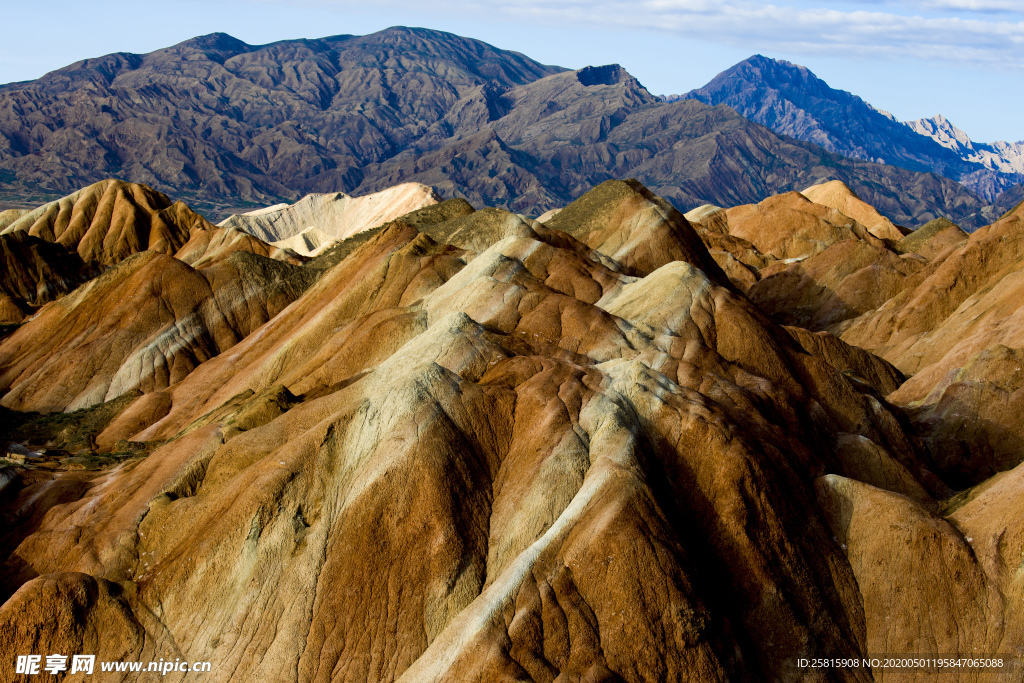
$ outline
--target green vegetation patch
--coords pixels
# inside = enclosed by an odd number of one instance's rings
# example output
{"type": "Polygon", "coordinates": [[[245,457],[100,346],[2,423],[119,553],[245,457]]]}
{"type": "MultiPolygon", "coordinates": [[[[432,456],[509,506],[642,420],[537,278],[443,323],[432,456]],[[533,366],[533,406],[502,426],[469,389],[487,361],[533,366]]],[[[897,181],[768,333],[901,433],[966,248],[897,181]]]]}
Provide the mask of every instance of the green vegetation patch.
{"type": "MultiPolygon", "coordinates": [[[[136,390],[104,403],[87,408],[68,412],[41,413],[13,411],[0,406],[0,440],[17,442],[33,448],[41,448],[56,451],[63,451],[72,454],[96,452],[95,438],[119,415],[141,396],[142,392],[136,390]]],[[[138,451],[131,449],[133,455],[138,451]]]]}
{"type": "Polygon", "coordinates": [[[393,223],[388,223],[383,225],[361,232],[334,245],[310,261],[305,263],[303,267],[319,271],[326,271],[341,262],[357,249],[368,242],[384,229],[393,223]]]}

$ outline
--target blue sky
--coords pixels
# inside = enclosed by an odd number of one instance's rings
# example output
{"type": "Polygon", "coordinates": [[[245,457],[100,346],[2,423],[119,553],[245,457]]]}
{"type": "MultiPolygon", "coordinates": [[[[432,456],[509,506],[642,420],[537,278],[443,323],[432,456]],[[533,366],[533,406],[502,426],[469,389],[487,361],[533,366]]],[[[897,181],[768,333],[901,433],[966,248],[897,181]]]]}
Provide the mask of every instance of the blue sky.
{"type": "Polygon", "coordinates": [[[783,0],[770,4],[733,0],[600,0],[406,1],[350,2],[342,0],[163,0],[158,9],[103,0],[87,3],[56,1],[17,4],[4,9],[5,36],[0,45],[0,82],[31,79],[71,62],[116,51],[147,52],[200,34],[222,31],[254,44],[289,38],[310,38],[342,33],[365,34],[393,25],[424,26],[478,38],[505,49],[514,49],[540,61],[575,68],[591,64],[621,63],[655,94],[681,93],[702,85],[718,73],[755,52],[803,64],[834,87],[850,91],[906,120],[942,113],[977,141],[1024,140],[1024,0],[856,0],[847,2],[783,0]]]}

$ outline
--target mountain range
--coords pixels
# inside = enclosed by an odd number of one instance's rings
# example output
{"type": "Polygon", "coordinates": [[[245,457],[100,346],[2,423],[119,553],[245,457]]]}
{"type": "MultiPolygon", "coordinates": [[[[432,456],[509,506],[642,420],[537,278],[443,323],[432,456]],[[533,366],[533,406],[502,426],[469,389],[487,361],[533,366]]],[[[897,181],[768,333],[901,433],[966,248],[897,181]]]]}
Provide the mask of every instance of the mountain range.
{"type": "Polygon", "coordinates": [[[891,114],[876,108],[851,93],[832,88],[806,68],[786,61],[756,55],[720,73],[706,85],[681,96],[710,104],[726,104],[747,118],[762,124],[779,133],[817,144],[828,150],[848,156],[925,172],[933,172],[956,180],[988,201],[998,203],[1004,210],[1013,207],[1009,201],[998,199],[1002,193],[1024,182],[1024,143],[997,142],[990,145],[972,142],[967,135],[941,116],[902,123],[891,114]]]}
{"type": "MultiPolygon", "coordinates": [[[[0,645],[5,653],[90,653],[100,662],[211,662],[210,681],[441,683],[580,680],[614,683],[916,680],[931,673],[862,665],[885,654],[958,659],[1005,652],[1006,665],[981,672],[958,667],[947,679],[1018,680],[1024,644],[1020,559],[1024,553],[1024,428],[1018,418],[1024,401],[1024,206],[970,235],[941,218],[908,235],[838,180],[740,205],[697,207],[685,215],[635,180],[607,180],[540,220],[403,185],[373,197],[321,196],[212,225],[184,204],[145,186],[107,179],[28,211],[1,216],[0,248],[8,264],[0,310],[14,315],[0,334],[0,645]],[[339,238],[312,259],[243,231],[278,239],[310,227],[339,238]],[[800,661],[833,658],[858,663],[810,672],[800,661]]],[[[147,681],[150,673],[123,672],[116,680],[147,681]]],[[[179,670],[163,677],[177,683],[195,678],[179,670]]]]}
{"type": "MultiPolygon", "coordinates": [[[[424,29],[394,28],[366,36],[339,36],[253,46],[223,34],[211,34],[144,55],[119,53],[78,62],[34,81],[0,86],[0,202],[25,208],[115,175],[182,198],[215,219],[269,204],[292,201],[307,193],[369,194],[407,181],[432,186],[444,195],[534,215],[568,204],[590,187],[611,178],[634,177],[684,210],[709,202],[721,205],[755,202],[780,191],[799,190],[824,180],[841,180],[896,222],[913,227],[944,216],[972,229],[990,222],[1005,211],[924,163],[898,165],[849,158],[812,143],[779,135],[723,106],[708,106],[696,101],[662,102],[617,64],[567,71],[466,38],[424,29]]],[[[943,173],[963,179],[974,166],[934,142],[943,173]]],[[[910,139],[922,138],[903,126],[910,139]]]]}

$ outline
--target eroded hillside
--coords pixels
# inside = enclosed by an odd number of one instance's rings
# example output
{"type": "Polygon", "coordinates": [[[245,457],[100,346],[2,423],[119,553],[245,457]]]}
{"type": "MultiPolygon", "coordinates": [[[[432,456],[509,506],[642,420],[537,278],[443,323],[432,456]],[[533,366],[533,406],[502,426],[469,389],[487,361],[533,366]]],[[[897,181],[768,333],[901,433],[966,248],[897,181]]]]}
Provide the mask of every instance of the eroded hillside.
{"type": "MultiPolygon", "coordinates": [[[[781,195],[751,206],[700,208],[688,217],[635,181],[607,181],[544,221],[456,200],[430,205],[334,244],[306,264],[249,236],[207,265],[186,261],[187,247],[135,253],[39,311],[0,341],[0,401],[6,433],[31,448],[69,451],[4,469],[0,641],[5,651],[92,652],[101,659],[214,661],[211,680],[338,681],[870,681],[870,670],[801,670],[801,657],[862,657],[875,653],[1020,652],[1024,645],[1018,565],[1024,546],[1018,499],[1024,470],[1016,450],[966,465],[941,448],[946,413],[903,405],[932,364],[953,368],[947,352],[926,364],[914,350],[973,301],[1012,281],[1014,214],[970,237],[941,225],[915,243],[844,187],[781,195]],[[936,296],[922,322],[896,324],[904,299],[936,296]],[[961,290],[926,285],[953,267],[976,268],[961,290]]],[[[964,366],[952,387],[980,381],[981,406],[1005,386],[1014,337],[1004,333],[976,343],[955,359],[999,341],[1007,349],[964,366]]],[[[1013,317],[1008,293],[990,318],[997,327],[1013,317]]],[[[205,225],[181,244],[216,241],[205,225]]],[[[971,453],[977,433],[956,433],[971,453]]]]}

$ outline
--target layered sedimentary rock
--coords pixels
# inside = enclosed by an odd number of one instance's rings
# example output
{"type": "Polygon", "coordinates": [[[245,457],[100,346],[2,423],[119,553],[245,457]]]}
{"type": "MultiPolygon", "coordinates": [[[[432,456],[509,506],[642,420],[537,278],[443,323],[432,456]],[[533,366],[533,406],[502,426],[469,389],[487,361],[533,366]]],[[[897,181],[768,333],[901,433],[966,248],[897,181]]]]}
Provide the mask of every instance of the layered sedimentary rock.
{"type": "Polygon", "coordinates": [[[832,207],[817,203],[797,191],[770,197],[759,204],[733,207],[726,210],[729,234],[747,240],[763,253],[779,259],[803,259],[821,252],[833,244],[842,241],[855,240],[878,246],[883,244],[867,228],[851,217],[832,207]]]}
{"type": "MultiPolygon", "coordinates": [[[[956,487],[970,486],[1020,463],[1024,435],[1019,426],[1020,386],[1016,379],[1022,345],[1019,327],[1021,250],[1019,245],[1020,207],[970,236],[949,220],[939,218],[904,236],[879,238],[840,210],[826,207],[809,197],[834,204],[849,194],[837,185],[826,193],[817,186],[802,194],[779,195],[756,205],[722,209],[708,205],[688,214],[711,253],[733,281],[763,311],[784,324],[839,334],[843,340],[888,359],[906,378],[884,392],[891,401],[905,406],[937,469],[956,487]]],[[[874,214],[853,201],[845,207],[869,222],[874,214]]]]}
{"type": "MultiPolygon", "coordinates": [[[[244,251],[298,263],[303,261],[301,255],[266,243],[236,229],[216,227],[180,201],[175,201],[145,185],[110,179],[102,181],[31,211],[23,211],[0,230],[0,235],[12,236],[25,235],[57,244],[76,254],[85,263],[105,268],[141,251],[153,251],[177,257],[194,265],[214,263],[235,251],[244,251]]],[[[63,265],[62,270],[71,273],[75,268],[63,265]]]]}
{"type": "MultiPolygon", "coordinates": [[[[342,242],[301,268],[241,251],[199,271],[165,253],[132,255],[0,341],[9,407],[47,409],[108,403],[93,446],[102,452],[127,443],[144,455],[102,471],[17,471],[1,494],[12,523],[0,531],[0,627],[3,650],[76,648],[128,659],[182,658],[215,662],[210,680],[367,681],[619,680],[623,681],[872,680],[866,669],[808,672],[797,667],[799,657],[862,657],[872,653],[1011,651],[1024,646],[1012,565],[1022,537],[1014,512],[1017,469],[948,503],[958,479],[923,443],[905,412],[886,400],[905,380],[893,365],[828,333],[780,326],[748,299],[701,242],[733,230],[714,207],[696,225],[636,182],[605,182],[544,223],[496,209],[476,211],[458,200],[427,207],[342,242]],[[897,551],[873,529],[898,525],[897,551]],[[37,605],[60,619],[33,617],[37,605]]],[[[783,209],[817,218],[775,239],[764,207],[744,210],[748,250],[771,266],[793,250],[814,259],[829,252],[820,235],[881,249],[886,245],[854,220],[800,197],[783,197],[783,209]]]]}
{"type": "Polygon", "coordinates": [[[5,340],[0,352],[2,405],[19,410],[46,411],[81,408],[109,400],[134,389],[157,391],[183,378],[198,365],[228,349],[294,300],[316,276],[312,272],[242,251],[209,268],[197,271],[178,259],[147,250],[125,260],[71,294],[45,308],[5,340]]]}
{"type": "Polygon", "coordinates": [[[901,240],[910,230],[901,230],[887,218],[879,213],[874,207],[864,201],[844,183],[838,180],[833,180],[804,189],[801,193],[814,203],[832,207],[862,224],[876,237],[880,239],[901,240]]]}
{"type": "Polygon", "coordinates": [[[1023,341],[1021,322],[1022,285],[1021,266],[1024,255],[1021,228],[1024,223],[1024,211],[1021,207],[941,253],[897,295],[876,310],[859,317],[843,335],[846,340],[877,352],[913,377],[893,395],[894,400],[915,405],[946,465],[971,484],[1020,462],[1024,437],[1019,420],[1020,387],[1016,378],[1023,341]]]}
{"type": "Polygon", "coordinates": [[[187,242],[190,230],[208,223],[181,203],[173,203],[165,196],[143,185],[126,183],[116,180],[105,180],[27,213],[5,227],[2,234],[18,232],[59,244],[75,252],[85,261],[107,266],[140,251],[149,250],[172,254],[187,242]]]}
{"type": "Polygon", "coordinates": [[[368,229],[376,227],[417,209],[437,203],[441,199],[432,188],[416,183],[406,183],[382,191],[359,197],[351,197],[343,193],[319,194],[307,195],[293,205],[277,205],[247,213],[231,216],[220,223],[221,227],[235,228],[255,236],[266,242],[289,247],[307,256],[318,252],[331,240],[342,240],[368,229]]]}

